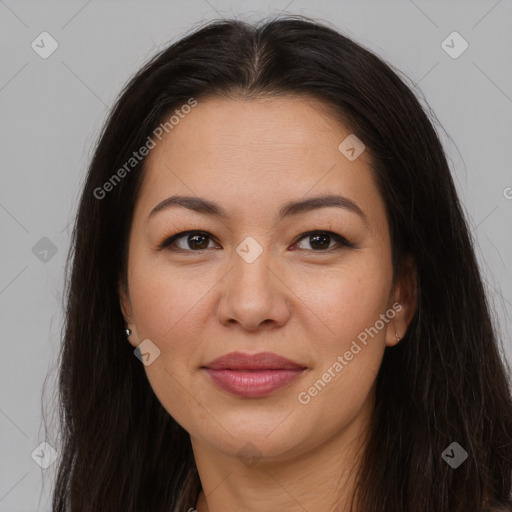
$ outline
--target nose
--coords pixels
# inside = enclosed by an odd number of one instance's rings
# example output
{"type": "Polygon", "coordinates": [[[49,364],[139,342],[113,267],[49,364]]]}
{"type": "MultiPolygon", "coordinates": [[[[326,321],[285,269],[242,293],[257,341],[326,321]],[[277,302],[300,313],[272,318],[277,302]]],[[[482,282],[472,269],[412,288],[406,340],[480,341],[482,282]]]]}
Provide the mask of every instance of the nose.
{"type": "Polygon", "coordinates": [[[264,249],[258,257],[251,262],[251,259],[245,259],[237,253],[233,256],[231,269],[222,281],[223,287],[217,310],[218,319],[223,325],[228,327],[235,324],[248,331],[254,332],[263,328],[270,329],[283,326],[288,320],[290,315],[290,300],[292,293],[280,274],[277,263],[270,258],[270,249],[264,249]]]}

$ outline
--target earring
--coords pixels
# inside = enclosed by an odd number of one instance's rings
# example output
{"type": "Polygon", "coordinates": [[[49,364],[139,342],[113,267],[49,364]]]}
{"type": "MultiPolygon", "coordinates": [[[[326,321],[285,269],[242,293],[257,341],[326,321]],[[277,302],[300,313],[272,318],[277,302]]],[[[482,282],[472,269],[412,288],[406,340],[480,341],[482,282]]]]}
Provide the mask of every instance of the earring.
{"type": "Polygon", "coordinates": [[[398,341],[400,341],[400,337],[396,331],[395,330],[395,334],[398,341]]]}
{"type": "Polygon", "coordinates": [[[132,330],[127,328],[126,327],[125,332],[126,336],[128,337],[132,334],[132,330]]]}

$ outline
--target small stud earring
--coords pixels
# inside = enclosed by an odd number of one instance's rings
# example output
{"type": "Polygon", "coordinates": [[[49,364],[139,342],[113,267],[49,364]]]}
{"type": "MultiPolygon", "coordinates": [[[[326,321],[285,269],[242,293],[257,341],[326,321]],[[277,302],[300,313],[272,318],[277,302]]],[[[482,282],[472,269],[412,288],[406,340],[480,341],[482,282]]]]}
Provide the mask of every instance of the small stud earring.
{"type": "Polygon", "coordinates": [[[125,329],[126,336],[128,337],[132,334],[132,330],[127,328],[128,329],[125,329]]]}
{"type": "Polygon", "coordinates": [[[395,334],[398,341],[400,341],[400,337],[396,331],[395,330],[395,334]]]}

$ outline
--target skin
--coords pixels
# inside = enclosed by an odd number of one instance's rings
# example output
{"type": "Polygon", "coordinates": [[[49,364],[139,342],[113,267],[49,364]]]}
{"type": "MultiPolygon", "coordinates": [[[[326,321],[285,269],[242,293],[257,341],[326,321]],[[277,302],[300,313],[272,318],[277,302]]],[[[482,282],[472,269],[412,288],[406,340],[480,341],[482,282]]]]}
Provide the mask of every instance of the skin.
{"type": "Polygon", "coordinates": [[[128,290],[120,286],[121,307],[128,327],[133,331],[128,341],[135,347],[148,338],[161,350],[154,362],[144,367],[153,390],[164,407],[190,435],[203,490],[196,507],[199,512],[277,510],[288,511],[348,509],[348,500],[354,484],[353,474],[364,444],[364,436],[374,404],[375,379],[386,347],[394,346],[405,332],[415,306],[412,271],[402,271],[393,287],[389,228],[384,203],[372,176],[368,151],[350,162],[337,147],[351,132],[312,99],[293,95],[261,99],[204,99],[150,152],[141,192],[135,208],[129,243],[128,290]],[[200,367],[231,350],[252,353],[270,351],[300,363],[308,368],[297,380],[264,398],[240,398],[218,389],[200,367]],[[403,308],[353,358],[308,404],[299,403],[298,394],[308,390],[349,348],[360,333],[371,326],[397,301],[403,308]],[[346,208],[326,207],[277,221],[276,216],[283,203],[332,193],[343,195],[358,205],[367,221],[346,208]],[[149,213],[160,202],[173,195],[198,196],[220,204],[229,215],[223,219],[176,206],[158,212],[147,221],[149,213]],[[171,235],[188,230],[203,230],[211,236],[199,242],[200,250],[185,236],[175,243],[183,252],[156,248],[171,235]],[[336,232],[357,246],[347,248],[328,238],[320,249],[303,233],[314,230],[336,232]],[[236,247],[249,235],[261,245],[262,254],[250,264],[237,254],[236,247]],[[252,465],[237,453],[244,447],[258,458],[252,465]]]}

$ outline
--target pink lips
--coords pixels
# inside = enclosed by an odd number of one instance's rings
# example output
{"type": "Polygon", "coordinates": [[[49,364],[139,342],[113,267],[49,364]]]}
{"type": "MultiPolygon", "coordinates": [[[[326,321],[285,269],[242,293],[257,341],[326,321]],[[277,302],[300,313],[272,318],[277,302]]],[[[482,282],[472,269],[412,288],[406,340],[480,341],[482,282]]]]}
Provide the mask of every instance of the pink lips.
{"type": "Polygon", "coordinates": [[[252,355],[239,352],[231,352],[206,364],[203,368],[219,388],[237,396],[246,397],[260,397],[268,395],[290,383],[302,374],[306,367],[288,359],[269,352],[264,352],[252,355]]]}

